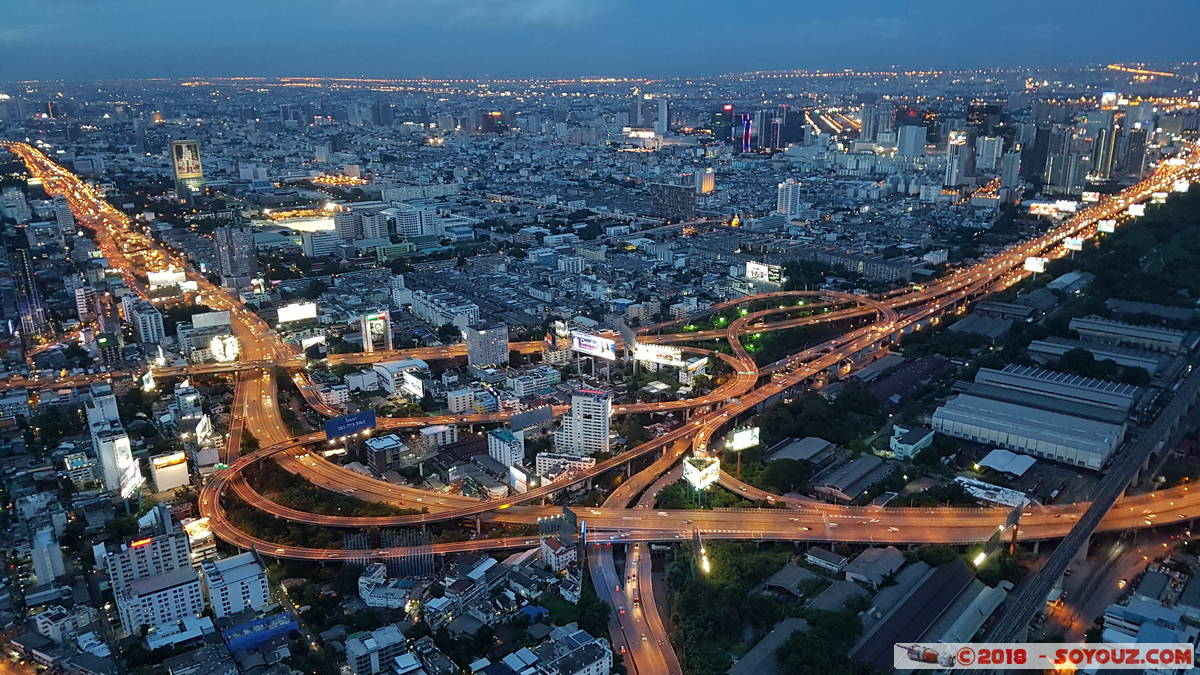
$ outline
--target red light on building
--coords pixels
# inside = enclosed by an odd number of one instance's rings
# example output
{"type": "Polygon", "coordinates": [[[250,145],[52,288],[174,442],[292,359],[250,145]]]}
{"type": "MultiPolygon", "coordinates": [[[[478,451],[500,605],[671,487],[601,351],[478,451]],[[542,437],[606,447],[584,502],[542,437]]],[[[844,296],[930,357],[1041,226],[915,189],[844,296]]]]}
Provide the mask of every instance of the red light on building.
{"type": "Polygon", "coordinates": [[[146,538],[142,539],[136,540],[130,543],[130,547],[140,547],[145,545],[151,542],[153,538],[146,538]]]}
{"type": "Polygon", "coordinates": [[[728,111],[732,111],[733,107],[732,104],[726,104],[723,106],[723,110],[728,111]]]}

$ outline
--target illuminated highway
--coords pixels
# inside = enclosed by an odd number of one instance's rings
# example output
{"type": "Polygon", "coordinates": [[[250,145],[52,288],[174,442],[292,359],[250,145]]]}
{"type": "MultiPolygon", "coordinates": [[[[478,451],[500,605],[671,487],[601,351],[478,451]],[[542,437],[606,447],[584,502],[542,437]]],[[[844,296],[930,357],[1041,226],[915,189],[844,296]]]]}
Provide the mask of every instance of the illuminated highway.
{"type": "MultiPolygon", "coordinates": [[[[1197,151],[1190,145],[1177,158],[1162,163],[1149,178],[1070,217],[1057,228],[919,289],[901,289],[875,299],[820,292],[814,304],[773,308],[745,314],[721,330],[643,335],[642,341],[667,343],[711,339],[727,339],[734,355],[721,355],[734,374],[707,396],[691,400],[616,406],[615,414],[693,409],[697,411],[678,428],[571,477],[570,482],[586,481],[641,457],[653,458],[651,467],[628,478],[599,509],[578,508],[595,544],[687,540],[698,531],[705,539],[974,544],[988,539],[1006,516],[1001,509],[885,509],[814,504],[806,500],[784,500],[790,508],[729,511],[658,511],[646,508],[672,468],[687,453],[705,454],[724,429],[761,406],[862,366],[904,333],[928,328],[977,298],[1008,287],[1029,275],[1023,265],[1029,256],[1065,256],[1064,238],[1094,235],[1099,219],[1124,220],[1127,208],[1173,186],[1175,179],[1197,175],[1197,151]],[[739,341],[742,335],[834,320],[868,321],[831,340],[760,369],[739,341]],[[768,322],[767,317],[800,310],[816,313],[768,322]],[[641,494],[639,508],[627,508],[641,494]]],[[[226,487],[252,506],[291,520],[331,527],[402,526],[476,517],[503,522],[533,522],[548,509],[523,505],[562,490],[569,482],[541,486],[519,495],[487,501],[433,493],[364,478],[307,451],[325,442],[322,433],[293,439],[278,415],[274,367],[302,368],[296,353],[233,296],[199,276],[185,262],[131,227],[129,220],[78,179],[26,144],[7,144],[53,194],[66,194],[80,223],[95,230],[99,247],[135,290],[143,289],[138,273],[169,268],[185,269],[203,291],[205,305],[231,311],[244,362],[235,365],[197,366],[163,373],[235,372],[237,382],[229,440],[224,457],[230,467],[211,478],[202,489],[199,506],[215,534],[230,543],[277,557],[316,560],[360,559],[365,551],[276,545],[235,528],[226,517],[220,500],[226,487]],[[253,491],[240,474],[246,467],[269,457],[324,488],[429,512],[401,516],[349,518],[302,513],[273,503],[253,491]],[[246,429],[261,441],[261,449],[237,457],[246,429]]],[[[1103,518],[1099,530],[1122,530],[1189,521],[1200,515],[1200,494],[1184,487],[1123,499],[1103,518]]],[[[641,608],[634,614],[617,612],[613,640],[629,652],[633,667],[643,672],[672,672],[679,664],[668,644],[660,645],[661,623],[649,627],[641,608]]],[[[610,548],[589,549],[595,583],[612,584],[611,602],[623,603],[638,592],[642,603],[653,602],[647,554],[641,546],[628,547],[637,579],[616,580],[610,548]]],[[[1022,519],[1017,538],[1030,541],[1061,538],[1081,516],[1088,504],[1032,508],[1022,519]]],[[[462,345],[339,357],[338,362],[367,364],[387,358],[414,357],[432,360],[462,357],[462,345]]],[[[504,421],[508,413],[381,419],[380,428],[504,421]]],[[[433,545],[435,553],[534,546],[537,537],[510,537],[433,545]]],[[[779,500],[724,474],[721,483],[746,497],[779,500]]],[[[326,415],[338,411],[314,404],[315,392],[299,373],[293,374],[307,401],[326,415]]],[[[790,295],[768,294],[726,303],[724,307],[790,295]]],[[[537,343],[514,343],[514,349],[532,354],[543,347],[537,343]]],[[[399,548],[366,553],[381,556],[403,556],[409,551],[399,548]]],[[[712,353],[688,347],[689,353],[712,353]]]]}

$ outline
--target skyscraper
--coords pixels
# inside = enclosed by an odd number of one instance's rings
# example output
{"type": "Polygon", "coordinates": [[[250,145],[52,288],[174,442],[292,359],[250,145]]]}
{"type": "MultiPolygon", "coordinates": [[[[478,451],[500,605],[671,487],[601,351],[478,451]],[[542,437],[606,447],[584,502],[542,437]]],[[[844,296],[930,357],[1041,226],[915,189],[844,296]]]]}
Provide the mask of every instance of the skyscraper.
{"type": "Polygon", "coordinates": [[[741,152],[750,152],[753,148],[752,142],[753,136],[753,115],[744,112],[736,117],[738,124],[737,128],[739,141],[735,146],[741,152]]]}
{"type": "Polygon", "coordinates": [[[1021,183],[1020,175],[1021,163],[1021,153],[1017,148],[1003,154],[1000,164],[1000,170],[1001,188],[1008,188],[1018,187],[1021,183]]]}
{"type": "Polygon", "coordinates": [[[655,131],[659,136],[664,135],[669,132],[670,116],[669,100],[660,96],[656,101],[657,105],[657,115],[655,121],[655,131]]]}
{"type": "Polygon", "coordinates": [[[1097,132],[1093,146],[1091,175],[1096,179],[1107,180],[1112,178],[1117,154],[1118,140],[1121,134],[1123,119],[1123,115],[1115,110],[1103,112],[1104,118],[1103,124],[1097,132]]]}
{"type": "Polygon", "coordinates": [[[195,194],[200,191],[204,184],[204,176],[202,167],[198,142],[194,140],[178,140],[171,143],[171,150],[175,179],[176,197],[181,200],[191,200],[195,194]]]}
{"type": "Polygon", "coordinates": [[[57,225],[64,237],[71,237],[75,235],[76,231],[76,223],[75,218],[68,201],[64,195],[56,195],[53,200],[54,211],[57,225]]]}
{"type": "Polygon", "coordinates": [[[48,328],[45,309],[37,282],[27,238],[19,235],[8,238],[7,246],[16,293],[18,314],[20,315],[22,340],[27,344],[35,337],[44,333],[48,328]]]}
{"type": "Polygon", "coordinates": [[[335,230],[338,236],[343,240],[347,242],[352,242],[360,238],[360,214],[347,209],[337,211],[334,215],[334,220],[335,230]]]}
{"type": "Polygon", "coordinates": [[[144,301],[138,301],[130,305],[126,320],[134,326],[139,342],[146,344],[157,344],[165,338],[165,331],[162,316],[158,309],[148,302],[144,301]]]}
{"type": "Polygon", "coordinates": [[[976,167],[980,170],[988,172],[995,172],[999,166],[1000,159],[1003,149],[1003,138],[996,136],[985,136],[978,139],[976,143],[976,167]]]}
{"type": "Polygon", "coordinates": [[[801,202],[802,194],[802,184],[794,179],[790,178],[778,184],[777,199],[777,207],[775,211],[791,219],[803,207],[801,202]]]}
{"type": "Polygon", "coordinates": [[[898,148],[900,156],[908,158],[922,157],[925,153],[926,135],[926,129],[922,126],[911,124],[907,124],[899,127],[898,144],[898,148]]]}
{"type": "Polygon", "coordinates": [[[961,185],[965,182],[968,157],[972,152],[968,142],[968,134],[964,131],[953,131],[948,135],[946,162],[943,185],[949,187],[961,185]]]}
{"type": "Polygon", "coordinates": [[[870,100],[863,103],[860,113],[860,121],[859,140],[866,141],[874,141],[877,133],[878,109],[875,100],[870,100]]]}
{"type": "Polygon", "coordinates": [[[508,327],[502,321],[492,324],[479,323],[468,325],[464,332],[466,340],[468,359],[468,365],[481,368],[496,365],[506,365],[509,361],[508,327]]]}
{"type": "Polygon", "coordinates": [[[217,256],[218,270],[224,285],[235,288],[247,285],[252,277],[257,274],[258,268],[255,252],[256,251],[253,231],[250,227],[227,226],[216,228],[214,235],[214,239],[217,256]]]}
{"type": "Polygon", "coordinates": [[[610,447],[609,439],[612,408],[611,394],[605,391],[582,389],[573,393],[570,411],[564,416],[560,427],[554,434],[556,451],[560,453],[583,456],[608,451],[610,447]]]}
{"type": "Polygon", "coordinates": [[[714,112],[709,126],[712,132],[712,139],[723,142],[727,142],[731,140],[733,132],[734,122],[733,104],[723,104],[721,108],[714,112]]]}

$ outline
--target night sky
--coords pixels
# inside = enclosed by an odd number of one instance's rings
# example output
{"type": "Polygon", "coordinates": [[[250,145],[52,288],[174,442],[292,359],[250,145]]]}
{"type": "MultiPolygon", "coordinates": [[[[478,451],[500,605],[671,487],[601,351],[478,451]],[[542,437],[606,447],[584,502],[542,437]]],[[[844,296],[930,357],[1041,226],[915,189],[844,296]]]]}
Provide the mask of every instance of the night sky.
{"type": "Polygon", "coordinates": [[[264,75],[488,77],[611,75],[698,75],[761,69],[811,68],[958,67],[1200,59],[1196,30],[1200,23],[1200,1],[1179,0],[1141,5],[1126,0],[973,2],[932,0],[902,0],[817,3],[806,0],[689,0],[157,0],[0,0],[0,79],[264,75]]]}

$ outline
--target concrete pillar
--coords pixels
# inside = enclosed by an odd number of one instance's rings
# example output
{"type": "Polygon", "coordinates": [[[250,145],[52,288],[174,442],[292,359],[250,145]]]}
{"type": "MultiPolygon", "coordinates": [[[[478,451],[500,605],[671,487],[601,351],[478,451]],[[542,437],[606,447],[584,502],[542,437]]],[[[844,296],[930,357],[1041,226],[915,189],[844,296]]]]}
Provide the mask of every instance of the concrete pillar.
{"type": "Polygon", "coordinates": [[[1039,554],[1040,548],[1040,540],[1033,542],[1033,553],[1035,556],[1039,554]]]}
{"type": "Polygon", "coordinates": [[[475,531],[476,535],[481,535],[481,518],[478,514],[474,516],[475,531]]]}

